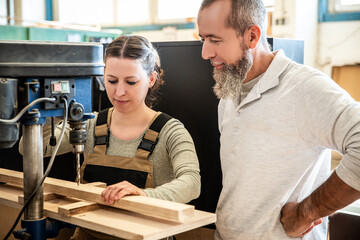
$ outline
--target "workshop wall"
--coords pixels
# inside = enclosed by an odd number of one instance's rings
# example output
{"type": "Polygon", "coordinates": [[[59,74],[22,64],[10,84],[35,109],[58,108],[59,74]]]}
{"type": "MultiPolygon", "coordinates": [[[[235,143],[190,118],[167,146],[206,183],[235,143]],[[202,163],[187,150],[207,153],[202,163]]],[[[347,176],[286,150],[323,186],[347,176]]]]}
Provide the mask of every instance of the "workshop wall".
{"type": "Polygon", "coordinates": [[[330,76],[332,75],[332,70],[334,66],[338,66],[353,65],[360,64],[360,21],[343,21],[341,22],[324,22],[319,24],[319,30],[317,58],[316,67],[324,72],[330,76]]]}
{"type": "Polygon", "coordinates": [[[332,76],[332,67],[337,66],[360,64],[360,34],[360,21],[318,22],[318,1],[308,0],[295,0],[289,1],[279,0],[275,0],[275,6],[273,16],[272,29],[273,37],[286,38],[304,40],[305,44],[304,57],[304,64],[314,67],[322,71],[326,74],[332,76]]]}
{"type": "Polygon", "coordinates": [[[304,64],[306,65],[315,66],[317,37],[317,1],[311,0],[297,0],[289,1],[279,0],[275,0],[275,6],[273,14],[272,23],[272,36],[278,38],[287,38],[300,40],[304,40],[305,44],[304,55],[304,64]]]}

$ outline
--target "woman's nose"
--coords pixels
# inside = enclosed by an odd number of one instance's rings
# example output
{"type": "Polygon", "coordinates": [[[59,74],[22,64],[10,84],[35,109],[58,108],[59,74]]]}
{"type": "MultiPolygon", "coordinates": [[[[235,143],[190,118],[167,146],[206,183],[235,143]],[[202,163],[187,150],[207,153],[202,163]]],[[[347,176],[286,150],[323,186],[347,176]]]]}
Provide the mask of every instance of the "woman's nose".
{"type": "Polygon", "coordinates": [[[115,94],[118,96],[121,96],[125,95],[126,92],[126,88],[124,83],[119,82],[117,86],[115,94]]]}

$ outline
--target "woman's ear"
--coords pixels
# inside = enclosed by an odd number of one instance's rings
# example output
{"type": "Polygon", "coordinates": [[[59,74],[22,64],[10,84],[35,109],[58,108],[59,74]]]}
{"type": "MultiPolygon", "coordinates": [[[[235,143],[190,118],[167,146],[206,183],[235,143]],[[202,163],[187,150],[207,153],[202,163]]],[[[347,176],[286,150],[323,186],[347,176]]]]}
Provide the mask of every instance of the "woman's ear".
{"type": "Polygon", "coordinates": [[[157,74],[158,75],[156,71],[153,71],[150,76],[149,87],[149,88],[153,87],[153,86],[156,82],[157,78],[157,74]]]}

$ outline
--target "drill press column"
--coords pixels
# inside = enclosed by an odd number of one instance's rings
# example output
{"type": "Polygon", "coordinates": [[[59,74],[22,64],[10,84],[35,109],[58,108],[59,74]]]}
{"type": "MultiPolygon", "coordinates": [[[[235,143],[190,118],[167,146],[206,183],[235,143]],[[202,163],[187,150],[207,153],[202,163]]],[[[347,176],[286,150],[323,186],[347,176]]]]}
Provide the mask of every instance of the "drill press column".
{"type": "MultiPolygon", "coordinates": [[[[23,160],[24,182],[24,202],[26,202],[30,197],[32,193],[40,182],[43,175],[43,151],[42,136],[43,134],[42,129],[42,125],[35,124],[33,125],[23,125],[23,143],[24,147],[23,160]]],[[[35,196],[29,206],[24,213],[24,218],[30,220],[35,220],[44,218],[43,209],[43,189],[42,187],[36,192],[35,196]]]]}

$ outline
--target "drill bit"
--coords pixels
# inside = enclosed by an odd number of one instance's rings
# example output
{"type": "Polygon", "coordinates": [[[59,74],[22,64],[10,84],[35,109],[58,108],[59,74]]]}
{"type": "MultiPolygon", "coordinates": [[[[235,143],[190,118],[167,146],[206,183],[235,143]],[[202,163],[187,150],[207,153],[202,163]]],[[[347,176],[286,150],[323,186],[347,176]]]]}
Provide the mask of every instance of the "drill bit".
{"type": "Polygon", "coordinates": [[[80,153],[76,153],[77,170],[77,184],[79,187],[80,183],[80,178],[81,180],[80,173],[80,153]]]}
{"type": "Polygon", "coordinates": [[[78,186],[80,185],[81,176],[80,169],[80,156],[84,151],[84,145],[86,141],[86,121],[69,121],[70,126],[71,130],[70,129],[69,140],[71,145],[72,143],[73,147],[73,151],[72,151],[76,156],[76,168],[77,176],[75,180],[76,181],[78,186]]]}

